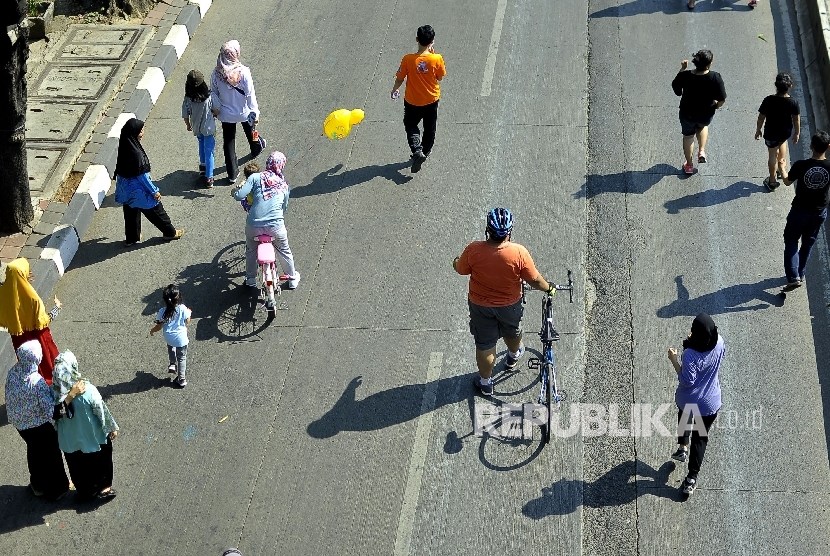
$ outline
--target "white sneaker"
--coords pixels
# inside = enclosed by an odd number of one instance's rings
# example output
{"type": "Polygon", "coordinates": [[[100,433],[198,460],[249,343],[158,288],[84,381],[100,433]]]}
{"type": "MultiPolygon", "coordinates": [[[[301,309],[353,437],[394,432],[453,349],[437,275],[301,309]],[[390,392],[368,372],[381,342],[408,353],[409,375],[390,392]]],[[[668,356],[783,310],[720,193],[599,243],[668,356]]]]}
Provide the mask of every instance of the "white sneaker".
{"type": "Polygon", "coordinates": [[[300,274],[299,272],[295,272],[295,274],[292,278],[288,280],[286,287],[286,289],[291,290],[295,290],[298,285],[300,281],[300,274]]]}

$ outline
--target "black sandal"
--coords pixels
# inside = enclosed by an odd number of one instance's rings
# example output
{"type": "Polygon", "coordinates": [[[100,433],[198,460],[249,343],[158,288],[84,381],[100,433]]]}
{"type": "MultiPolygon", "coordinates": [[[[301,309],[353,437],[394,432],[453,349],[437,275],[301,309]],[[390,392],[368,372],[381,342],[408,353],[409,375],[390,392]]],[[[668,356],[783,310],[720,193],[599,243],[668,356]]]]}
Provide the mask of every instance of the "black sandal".
{"type": "Polygon", "coordinates": [[[108,501],[116,497],[116,493],[115,489],[110,488],[109,490],[105,491],[100,491],[94,495],[94,498],[100,501],[108,501]]]}

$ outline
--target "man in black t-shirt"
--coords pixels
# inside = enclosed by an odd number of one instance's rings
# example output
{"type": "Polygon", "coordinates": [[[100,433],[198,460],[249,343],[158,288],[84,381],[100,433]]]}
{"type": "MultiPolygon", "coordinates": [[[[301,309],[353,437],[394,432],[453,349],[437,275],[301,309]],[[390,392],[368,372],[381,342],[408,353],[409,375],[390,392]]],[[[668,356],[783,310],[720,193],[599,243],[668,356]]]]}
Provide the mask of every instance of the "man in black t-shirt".
{"type": "Polygon", "coordinates": [[[725,87],[721,76],[716,72],[710,70],[714,55],[708,50],[700,50],[694,56],[692,60],[696,70],[688,71],[688,60],[682,60],[680,70],[672,82],[672,87],[676,95],[681,97],[679,108],[679,115],[685,160],[682,170],[689,175],[695,173],[693,154],[695,137],[697,137],[699,149],[697,155],[697,162],[702,163],[708,162],[705,149],[708,138],[708,129],[716,110],[723,106],[726,99],[725,87]]]}
{"type": "Polygon", "coordinates": [[[795,194],[784,231],[784,265],[788,283],[784,290],[790,290],[801,286],[805,278],[805,270],[808,259],[821,227],[827,217],[827,210],[830,203],[830,161],[826,160],[825,154],[830,144],[830,134],[824,131],[817,131],[811,141],[812,158],[795,162],[790,169],[787,177],[783,178],[784,184],[789,186],[796,182],[795,194]]]}
{"type": "Polygon", "coordinates": [[[766,97],[759,108],[755,137],[758,141],[762,136],[762,127],[765,144],[768,149],[768,165],[769,177],[764,179],[763,183],[772,192],[780,186],[775,177],[786,178],[785,170],[787,150],[787,140],[793,135],[794,143],[798,143],[800,135],[800,109],[798,103],[788,94],[793,85],[792,76],[787,73],[783,72],[776,76],[775,85],[777,93],[766,97]]]}

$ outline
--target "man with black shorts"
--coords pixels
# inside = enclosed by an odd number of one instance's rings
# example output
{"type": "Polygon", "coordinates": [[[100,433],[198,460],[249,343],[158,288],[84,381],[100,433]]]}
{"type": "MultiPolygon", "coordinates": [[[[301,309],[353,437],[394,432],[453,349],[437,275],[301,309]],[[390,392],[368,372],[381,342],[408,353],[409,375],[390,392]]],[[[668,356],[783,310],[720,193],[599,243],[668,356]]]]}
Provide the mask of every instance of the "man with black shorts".
{"type": "Polygon", "coordinates": [[[681,97],[679,108],[679,117],[683,139],[683,148],[685,160],[683,167],[685,174],[690,175],[695,172],[693,155],[695,136],[698,142],[697,162],[702,163],[708,162],[705,150],[708,139],[708,127],[712,120],[716,110],[723,106],[726,99],[725,86],[719,73],[710,70],[713,60],[713,53],[708,50],[699,50],[693,57],[694,70],[688,71],[689,60],[682,60],[680,70],[672,82],[672,88],[676,95],[681,97]]]}
{"type": "Polygon", "coordinates": [[[796,182],[795,194],[784,231],[784,268],[788,282],[784,290],[788,291],[800,287],[804,281],[807,262],[821,227],[827,217],[830,200],[830,164],[825,155],[830,143],[830,134],[820,130],[812,138],[810,147],[812,152],[812,158],[795,162],[790,169],[787,177],[783,178],[784,184],[788,186],[796,182]]]}
{"type": "Polygon", "coordinates": [[[535,289],[550,293],[553,287],[539,274],[529,253],[524,246],[510,241],[513,224],[512,214],[506,208],[494,208],[487,215],[485,241],[476,241],[469,244],[460,256],[453,259],[453,268],[461,275],[470,275],[468,301],[470,316],[470,329],[476,345],[476,360],[479,376],[473,381],[484,395],[493,395],[492,371],[495,365],[496,345],[499,338],[503,338],[508,349],[504,364],[507,370],[514,369],[524,352],[520,325],[523,314],[522,295],[522,279],[535,289]]]}
{"type": "Polygon", "coordinates": [[[768,150],[768,165],[769,177],[764,179],[763,184],[772,192],[780,186],[776,178],[780,175],[782,179],[786,176],[784,168],[786,163],[787,147],[787,140],[794,134],[794,143],[798,143],[800,136],[800,109],[796,100],[789,96],[789,92],[793,86],[792,76],[783,72],[777,75],[775,80],[776,94],[765,97],[759,108],[755,137],[758,141],[762,136],[762,125],[765,144],[768,150]]]}

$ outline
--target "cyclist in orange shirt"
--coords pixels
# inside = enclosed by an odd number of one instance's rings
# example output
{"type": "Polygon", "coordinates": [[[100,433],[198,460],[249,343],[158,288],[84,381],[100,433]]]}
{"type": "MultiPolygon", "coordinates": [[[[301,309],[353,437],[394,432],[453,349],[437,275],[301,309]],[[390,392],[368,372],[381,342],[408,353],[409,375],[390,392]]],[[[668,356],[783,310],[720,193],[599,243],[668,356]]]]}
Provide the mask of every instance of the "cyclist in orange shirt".
{"type": "Polygon", "coordinates": [[[442,56],[434,52],[434,44],[435,32],[429,24],[418,28],[416,35],[418,47],[417,53],[405,55],[396,74],[396,78],[391,95],[392,100],[397,98],[400,86],[406,81],[404,100],[404,124],[409,145],[412,152],[412,173],[416,173],[429,155],[434,144],[437,121],[437,112],[440,95],[439,83],[447,73],[442,56]],[[419,127],[422,119],[424,123],[424,131],[422,140],[419,127]]]}
{"type": "Polygon", "coordinates": [[[484,395],[493,395],[492,371],[495,365],[496,344],[499,338],[503,338],[508,349],[505,364],[506,371],[515,368],[524,352],[520,325],[523,313],[521,280],[525,281],[533,288],[551,293],[552,287],[537,270],[528,251],[524,246],[510,241],[513,224],[512,214],[506,208],[494,208],[487,214],[486,240],[473,242],[466,247],[461,256],[453,259],[453,267],[460,275],[470,275],[468,301],[470,313],[470,329],[476,345],[476,360],[479,376],[473,381],[484,395]]]}

